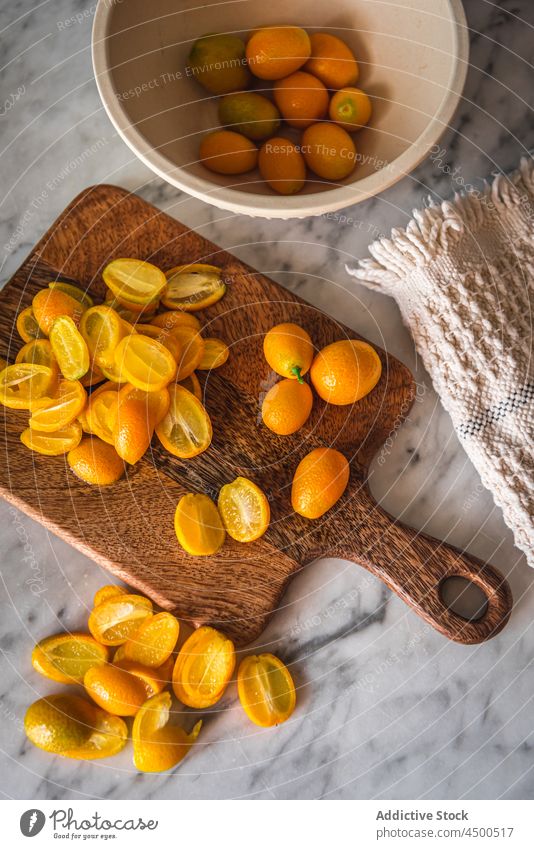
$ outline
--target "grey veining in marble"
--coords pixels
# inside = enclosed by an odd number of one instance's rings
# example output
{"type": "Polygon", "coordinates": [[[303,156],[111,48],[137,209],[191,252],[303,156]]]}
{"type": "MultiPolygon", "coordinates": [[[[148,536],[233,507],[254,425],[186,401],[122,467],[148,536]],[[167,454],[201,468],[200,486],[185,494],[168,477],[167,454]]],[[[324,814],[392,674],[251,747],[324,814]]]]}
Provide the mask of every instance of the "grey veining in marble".
{"type": "Polygon", "coordinates": [[[446,642],[373,579],[349,563],[331,560],[315,563],[297,576],[261,642],[290,662],[299,690],[299,705],[292,719],[278,730],[260,730],[246,721],[233,690],[209,714],[196,751],[176,772],[159,776],[139,776],[132,767],[130,750],[111,760],[80,765],[43,754],[26,742],[22,729],[23,712],[34,698],[57,689],[30,669],[29,658],[34,641],[56,630],[82,628],[94,590],[108,579],[99,567],[5,503],[0,503],[2,580],[0,730],[3,763],[0,791],[7,798],[429,798],[532,798],[534,794],[532,710],[534,636],[532,575],[515,548],[500,515],[463,452],[417,358],[394,303],[357,285],[343,273],[346,258],[363,256],[372,238],[406,222],[412,210],[428,197],[446,198],[458,187],[458,177],[479,185],[490,172],[510,169],[534,144],[531,59],[534,16],[531,0],[466,0],[472,49],[470,74],[460,107],[441,143],[444,152],[437,162],[430,159],[386,193],[344,212],[351,219],[331,215],[292,223],[249,219],[213,209],[176,191],[146,170],[116,135],[101,106],[93,79],[89,51],[92,9],[82,1],[3,2],[0,9],[3,48],[0,117],[2,181],[0,227],[0,258],[4,282],[50,223],[79,190],[95,182],[113,182],[137,192],[389,350],[413,368],[419,387],[418,402],[392,443],[386,463],[372,468],[372,489],[387,509],[404,521],[490,560],[509,575],[517,604],[506,631],[484,646],[465,647],[446,642]]]}

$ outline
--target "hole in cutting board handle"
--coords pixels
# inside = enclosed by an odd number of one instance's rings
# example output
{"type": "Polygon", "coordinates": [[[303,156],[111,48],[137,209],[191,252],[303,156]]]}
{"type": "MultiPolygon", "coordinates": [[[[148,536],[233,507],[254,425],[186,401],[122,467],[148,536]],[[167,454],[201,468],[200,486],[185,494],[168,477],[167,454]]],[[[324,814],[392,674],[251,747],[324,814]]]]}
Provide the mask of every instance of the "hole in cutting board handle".
{"type": "Polygon", "coordinates": [[[444,604],[456,615],[467,621],[478,621],[485,616],[488,606],[488,599],[481,587],[474,582],[462,576],[453,575],[443,580],[439,588],[439,595],[444,604]]]}

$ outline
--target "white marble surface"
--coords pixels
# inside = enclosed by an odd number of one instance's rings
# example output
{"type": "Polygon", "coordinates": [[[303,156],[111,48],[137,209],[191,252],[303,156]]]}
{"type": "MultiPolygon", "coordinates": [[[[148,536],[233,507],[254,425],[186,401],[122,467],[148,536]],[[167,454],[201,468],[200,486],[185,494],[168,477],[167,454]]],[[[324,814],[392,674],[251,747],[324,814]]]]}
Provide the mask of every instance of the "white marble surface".
{"type": "MultiPolygon", "coordinates": [[[[108,181],[134,190],[388,349],[414,369],[423,396],[396,437],[387,463],[373,471],[372,488],[387,509],[414,525],[490,560],[508,574],[516,598],[513,616],[504,632],[484,646],[464,647],[450,643],[427,627],[377,582],[347,562],[324,560],[304,570],[294,581],[264,640],[290,662],[299,688],[299,705],[291,721],[276,731],[261,730],[246,722],[232,690],[209,716],[197,750],[177,771],[161,776],[141,776],[132,767],[130,750],[108,761],[79,765],[40,753],[25,741],[21,722],[29,701],[56,688],[31,670],[29,656],[34,641],[56,630],[82,627],[92,594],[108,578],[95,564],[4,503],[0,503],[3,591],[0,641],[3,657],[0,681],[1,794],[16,798],[497,798],[532,798],[534,791],[532,718],[533,576],[516,549],[489,494],[483,490],[420,366],[394,303],[358,286],[343,273],[346,258],[363,256],[372,237],[406,221],[411,209],[429,196],[450,197],[457,179],[428,161],[385,194],[346,211],[352,220],[325,218],[288,223],[254,220],[221,212],[176,192],[145,169],[117,137],[101,106],[92,76],[89,47],[92,9],[82,1],[3,2],[0,13],[3,36],[0,124],[2,180],[0,228],[1,279],[5,281],[57,214],[76,193],[91,183],[108,181]]],[[[533,144],[531,47],[534,14],[530,0],[467,0],[473,61],[461,107],[443,141],[446,161],[469,182],[481,182],[490,171],[510,169],[533,144]]]]}

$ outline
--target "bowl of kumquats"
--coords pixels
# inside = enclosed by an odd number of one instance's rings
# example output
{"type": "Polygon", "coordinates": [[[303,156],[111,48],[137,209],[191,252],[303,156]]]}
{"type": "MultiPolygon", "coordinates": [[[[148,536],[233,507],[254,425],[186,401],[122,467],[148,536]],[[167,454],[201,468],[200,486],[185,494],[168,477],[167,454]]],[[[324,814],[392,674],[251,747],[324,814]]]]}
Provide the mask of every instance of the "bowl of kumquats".
{"type": "Polygon", "coordinates": [[[395,3],[341,0],[321,26],[315,6],[299,2],[290,5],[276,0],[264,8],[251,1],[236,4],[219,1],[207,6],[163,0],[153,3],[134,2],[111,4],[100,0],[93,29],[93,61],[97,84],[107,113],[124,140],[149,167],[176,187],[219,207],[246,214],[276,218],[306,217],[334,211],[379,193],[416,167],[444,132],[460,98],[466,74],[468,47],[465,19],[460,0],[436,0],[431,10],[425,0],[395,3]]]}

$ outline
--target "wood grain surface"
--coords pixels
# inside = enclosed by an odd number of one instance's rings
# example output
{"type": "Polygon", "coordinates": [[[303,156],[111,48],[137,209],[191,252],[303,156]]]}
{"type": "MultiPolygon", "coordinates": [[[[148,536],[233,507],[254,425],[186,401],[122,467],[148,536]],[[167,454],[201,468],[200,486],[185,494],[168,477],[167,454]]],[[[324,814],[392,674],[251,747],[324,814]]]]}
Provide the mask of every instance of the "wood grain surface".
{"type": "Polygon", "coordinates": [[[68,471],[64,458],[46,458],[28,451],[18,440],[28,415],[0,408],[2,451],[0,490],[3,496],[157,603],[194,624],[217,624],[240,645],[256,639],[279,604],[288,579],[302,566],[323,555],[337,555],[352,560],[376,574],[414,610],[447,637],[463,643],[481,642],[499,631],[507,621],[512,603],[509,587],[497,570],[392,520],[375,503],[365,482],[369,461],[406,416],[414,399],[415,385],[408,368],[382,350],[383,376],[372,393],[352,407],[332,407],[315,398],[314,411],[305,428],[293,437],[278,437],[261,425],[261,399],[275,378],[262,356],[262,339],[267,330],[279,321],[294,321],[307,329],[318,349],[337,339],[361,337],[133,194],[112,186],[95,186],[79,195],[52,226],[0,294],[0,355],[12,362],[22,343],[15,329],[15,317],[41,287],[56,278],[76,280],[98,298],[105,293],[100,271],[113,257],[132,256],[146,259],[165,269],[191,261],[209,262],[222,267],[229,291],[219,303],[200,314],[206,335],[223,337],[231,349],[226,366],[203,377],[204,402],[212,419],[214,434],[211,449],[193,460],[182,461],[168,454],[155,438],[149,453],[114,486],[99,489],[87,486],[68,471]],[[205,492],[216,498],[219,488],[240,474],[250,478],[263,488],[271,501],[272,523],[263,539],[245,546],[228,538],[221,552],[210,558],[193,558],[180,549],[174,536],[173,520],[176,503],[186,491],[205,492]],[[291,512],[290,482],[299,460],[315,446],[328,444],[343,452],[351,464],[351,481],[343,498],[319,521],[307,521],[291,512]],[[445,606],[439,588],[450,575],[463,575],[481,586],[489,601],[484,615],[476,621],[465,620],[445,606]]]}

